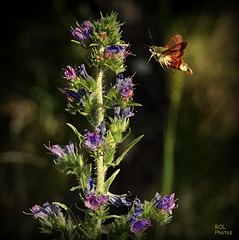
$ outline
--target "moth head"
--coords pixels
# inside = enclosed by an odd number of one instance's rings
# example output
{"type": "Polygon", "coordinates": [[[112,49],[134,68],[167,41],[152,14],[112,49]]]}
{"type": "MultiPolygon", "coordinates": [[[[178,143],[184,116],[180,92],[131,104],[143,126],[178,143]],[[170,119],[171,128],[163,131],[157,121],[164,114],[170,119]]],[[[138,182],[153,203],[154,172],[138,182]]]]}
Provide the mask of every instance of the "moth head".
{"type": "Polygon", "coordinates": [[[154,46],[150,46],[149,49],[149,50],[153,55],[156,51],[155,52],[156,48],[155,46],[154,46]]]}

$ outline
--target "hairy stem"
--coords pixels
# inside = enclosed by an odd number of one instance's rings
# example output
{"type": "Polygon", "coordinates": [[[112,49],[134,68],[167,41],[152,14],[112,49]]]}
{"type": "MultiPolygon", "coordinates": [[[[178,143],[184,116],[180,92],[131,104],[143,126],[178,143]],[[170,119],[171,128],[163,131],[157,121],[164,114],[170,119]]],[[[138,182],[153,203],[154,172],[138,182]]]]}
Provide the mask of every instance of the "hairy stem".
{"type": "MultiPolygon", "coordinates": [[[[104,119],[103,99],[102,90],[102,89],[103,69],[101,68],[100,68],[97,75],[96,80],[96,95],[97,105],[96,114],[97,126],[99,126],[104,119]]],[[[103,192],[103,188],[105,175],[103,156],[99,155],[97,161],[97,189],[96,189],[98,193],[102,193],[103,192]]]]}
{"type": "MultiPolygon", "coordinates": [[[[99,126],[104,119],[104,115],[103,100],[102,86],[103,76],[104,72],[102,68],[99,68],[96,77],[96,99],[97,103],[96,116],[96,126],[99,126]]],[[[104,181],[105,177],[104,158],[102,155],[98,155],[98,157],[96,160],[97,166],[96,164],[97,178],[97,183],[96,190],[98,194],[102,194],[103,192],[104,181]]],[[[102,222],[101,219],[97,219],[96,224],[95,230],[96,236],[100,233],[101,227],[102,222]]]]}
{"type": "Polygon", "coordinates": [[[99,68],[96,78],[96,98],[97,102],[96,117],[97,125],[101,125],[100,124],[104,119],[104,115],[103,102],[102,85],[103,74],[104,72],[102,68],[99,68]]]}

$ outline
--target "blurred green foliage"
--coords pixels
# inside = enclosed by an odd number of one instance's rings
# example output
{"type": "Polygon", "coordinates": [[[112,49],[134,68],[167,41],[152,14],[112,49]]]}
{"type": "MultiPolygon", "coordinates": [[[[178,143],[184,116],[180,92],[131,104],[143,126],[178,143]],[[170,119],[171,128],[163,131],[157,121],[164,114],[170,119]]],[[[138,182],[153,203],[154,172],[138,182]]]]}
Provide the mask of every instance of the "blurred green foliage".
{"type": "MultiPolygon", "coordinates": [[[[179,198],[179,208],[174,211],[173,221],[167,228],[166,239],[188,239],[192,240],[232,238],[237,236],[236,217],[238,213],[239,187],[238,149],[239,139],[239,106],[238,102],[239,90],[238,67],[238,18],[236,1],[154,1],[118,0],[108,1],[104,0],[76,1],[57,0],[45,2],[16,2],[5,7],[7,15],[3,14],[2,49],[2,75],[0,111],[1,115],[0,178],[0,204],[3,218],[0,230],[0,239],[49,239],[39,233],[35,221],[21,213],[36,203],[41,204],[47,201],[61,201],[69,205],[77,199],[78,195],[69,191],[71,178],[66,178],[52,168],[52,157],[47,155],[44,145],[50,140],[52,144],[58,143],[64,145],[69,139],[74,140],[74,135],[64,122],[70,122],[82,129],[87,128],[86,123],[77,116],[71,116],[65,110],[66,100],[56,87],[63,87],[62,70],[66,65],[80,65],[86,54],[71,42],[70,27],[85,20],[99,18],[99,10],[104,14],[113,10],[119,13],[119,19],[126,23],[123,27],[123,39],[131,44],[131,50],[137,56],[127,58],[127,74],[131,75],[136,71],[135,81],[136,85],[134,100],[142,104],[143,108],[135,109],[135,116],[132,120],[132,130],[135,135],[145,134],[144,138],[127,157],[112,191],[118,193],[130,191],[138,196],[150,200],[152,192],[160,192],[162,171],[163,141],[169,103],[169,85],[170,73],[164,72],[156,62],[147,63],[149,54],[142,44],[150,44],[147,28],[150,28],[156,45],[162,45],[173,35],[178,33],[182,35],[184,40],[189,42],[183,58],[195,72],[191,77],[185,76],[181,103],[178,114],[178,125],[176,137],[174,185],[173,190],[179,198]],[[216,224],[224,224],[227,230],[232,230],[233,236],[218,236],[214,234],[216,224]]],[[[156,229],[152,228],[148,239],[154,239],[156,229]]],[[[108,72],[109,78],[115,77],[113,73],[108,72]]]]}

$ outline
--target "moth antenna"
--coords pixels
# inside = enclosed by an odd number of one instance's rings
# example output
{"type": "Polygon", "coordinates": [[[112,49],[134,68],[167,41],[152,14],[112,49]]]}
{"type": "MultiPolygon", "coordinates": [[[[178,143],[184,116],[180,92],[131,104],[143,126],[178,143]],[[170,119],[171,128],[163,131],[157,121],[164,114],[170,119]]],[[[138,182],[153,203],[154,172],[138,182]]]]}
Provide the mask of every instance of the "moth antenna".
{"type": "Polygon", "coordinates": [[[143,46],[149,48],[150,48],[150,46],[146,44],[142,43],[143,46]]]}
{"type": "Polygon", "coordinates": [[[135,71],[131,77],[132,79],[134,77],[137,71],[135,71]]]}
{"type": "Polygon", "coordinates": [[[153,39],[150,28],[149,27],[148,31],[150,39],[150,41],[151,45],[155,45],[153,39]]]}

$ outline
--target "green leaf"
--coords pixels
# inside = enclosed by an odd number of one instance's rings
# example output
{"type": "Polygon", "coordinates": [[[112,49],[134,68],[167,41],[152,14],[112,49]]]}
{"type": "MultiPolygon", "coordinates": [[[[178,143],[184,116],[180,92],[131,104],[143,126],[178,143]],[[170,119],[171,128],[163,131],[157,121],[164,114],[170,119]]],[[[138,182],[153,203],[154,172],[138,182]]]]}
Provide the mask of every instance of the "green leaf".
{"type": "Polygon", "coordinates": [[[135,106],[142,107],[142,105],[138,103],[132,102],[131,102],[126,105],[128,106],[135,106]]]}
{"type": "Polygon", "coordinates": [[[74,132],[80,141],[83,139],[83,135],[79,133],[77,129],[71,124],[70,123],[66,123],[74,132]]]}
{"type": "Polygon", "coordinates": [[[131,128],[130,127],[127,133],[124,137],[121,142],[122,142],[129,136],[131,132],[131,128]]]}
{"type": "Polygon", "coordinates": [[[80,42],[76,40],[72,40],[70,41],[81,45],[81,42],[80,42]]]}
{"type": "Polygon", "coordinates": [[[91,162],[90,164],[86,164],[83,170],[84,174],[88,177],[91,176],[92,166],[91,162]]]}
{"type": "Polygon", "coordinates": [[[69,208],[64,204],[59,202],[52,202],[52,203],[57,205],[64,209],[64,210],[68,211],[69,208]]]}
{"type": "Polygon", "coordinates": [[[69,190],[71,191],[75,191],[76,189],[80,189],[80,186],[76,186],[74,187],[73,187],[69,190]]]}
{"type": "Polygon", "coordinates": [[[134,145],[141,140],[144,135],[142,135],[140,136],[134,140],[128,145],[123,153],[122,153],[120,157],[118,157],[114,163],[111,164],[114,166],[119,165],[121,161],[122,161],[125,156],[134,145]]]}
{"type": "Polygon", "coordinates": [[[99,46],[99,44],[97,43],[93,43],[88,46],[92,47],[99,46]]]}
{"type": "Polygon", "coordinates": [[[105,163],[107,167],[111,166],[112,161],[114,160],[115,148],[115,143],[113,146],[109,147],[110,148],[106,151],[105,155],[104,159],[105,157],[105,163]]]}
{"type": "Polygon", "coordinates": [[[104,194],[107,194],[109,192],[109,188],[113,181],[119,172],[121,170],[119,169],[115,171],[107,180],[104,184],[104,194]]]}
{"type": "Polygon", "coordinates": [[[88,116],[90,114],[87,112],[80,111],[78,108],[78,112],[83,116],[88,116]]]}
{"type": "Polygon", "coordinates": [[[77,219],[74,214],[69,207],[68,208],[65,204],[58,202],[53,202],[53,204],[55,204],[59,206],[65,210],[70,217],[73,223],[75,224],[77,233],[81,235],[82,233],[86,235],[87,235],[87,234],[80,225],[77,219]]]}
{"type": "Polygon", "coordinates": [[[74,171],[70,170],[69,169],[66,173],[66,175],[70,175],[76,173],[74,171]]]}
{"type": "Polygon", "coordinates": [[[108,216],[104,216],[102,219],[104,220],[112,218],[119,219],[122,217],[118,215],[106,215],[108,216]]]}

